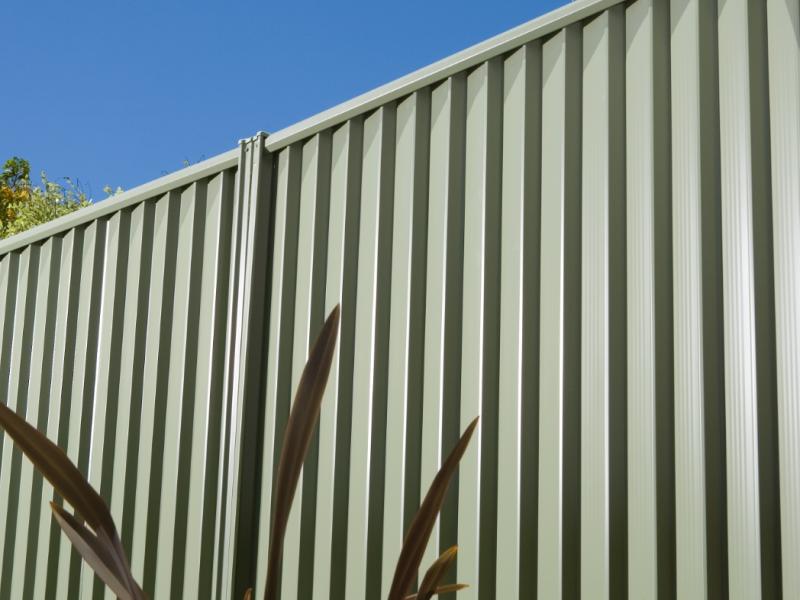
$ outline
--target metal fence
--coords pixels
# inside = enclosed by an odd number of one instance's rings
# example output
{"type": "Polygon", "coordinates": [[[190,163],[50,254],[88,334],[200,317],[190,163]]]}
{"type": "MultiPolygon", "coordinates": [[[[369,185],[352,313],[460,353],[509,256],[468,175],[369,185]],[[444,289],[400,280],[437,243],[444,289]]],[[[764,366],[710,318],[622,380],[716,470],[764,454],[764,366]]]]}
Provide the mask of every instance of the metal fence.
{"type": "MultiPolygon", "coordinates": [[[[221,499],[221,458],[226,408],[222,403],[232,237],[239,154],[234,152],[119,198],[102,203],[51,225],[56,230],[27,233],[4,242],[0,273],[2,336],[0,380],[7,403],[64,448],[110,504],[134,570],[146,589],[167,597],[212,597],[217,562],[221,499]]],[[[1,440],[0,509],[3,519],[1,598],[102,598],[101,590],[51,518],[49,504],[54,492],[6,438],[1,440]]]]}
{"type": "MultiPolygon", "coordinates": [[[[257,136],[234,152],[144,189],[0,245],[0,293],[5,294],[0,381],[8,381],[9,402],[61,443],[109,498],[145,588],[160,596],[236,598],[255,581],[262,595],[274,469],[291,401],[310,343],[333,305],[342,302],[341,336],[321,417],[290,520],[282,574],[282,597],[308,599],[385,597],[406,528],[442,458],[474,415],[481,414],[481,428],[463,461],[425,559],[458,542],[457,580],[472,584],[459,598],[753,598],[800,597],[800,376],[800,4],[795,0],[584,0],[568,6],[269,137],[257,136]]],[[[0,598],[33,597],[67,583],[92,591],[39,505],[50,493],[5,443],[0,471],[1,514],[7,514],[0,598]]]]}

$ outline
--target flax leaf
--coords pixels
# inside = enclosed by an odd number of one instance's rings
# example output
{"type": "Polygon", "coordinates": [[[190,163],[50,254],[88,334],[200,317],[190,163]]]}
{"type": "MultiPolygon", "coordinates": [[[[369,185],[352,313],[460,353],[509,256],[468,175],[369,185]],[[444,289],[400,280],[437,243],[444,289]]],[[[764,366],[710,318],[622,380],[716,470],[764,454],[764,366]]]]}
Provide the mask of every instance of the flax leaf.
{"type": "MultiPolygon", "coordinates": [[[[83,533],[88,530],[77,520],[59,507],[54,509],[54,516],[73,544],[81,543],[89,550],[96,553],[102,550],[105,568],[110,568],[116,582],[126,590],[127,596],[134,599],[145,598],[133,578],[112,517],[106,503],[59,447],[4,404],[0,404],[0,425],[45,478],[52,484],[55,489],[75,510],[94,532],[90,534],[97,543],[90,545],[83,533]],[[80,523],[80,530],[73,526],[80,523]]],[[[98,564],[86,559],[93,568],[98,564]]]]}
{"type": "Polygon", "coordinates": [[[331,365],[338,334],[340,313],[338,304],[329,315],[310,353],[300,381],[286,428],[276,479],[274,510],[267,569],[267,578],[264,600],[277,600],[278,576],[281,564],[283,545],[289,514],[303,464],[320,411],[321,404],[331,365]]]}
{"type": "MultiPolygon", "coordinates": [[[[454,593],[469,587],[469,585],[462,583],[458,583],[456,584],[449,584],[437,587],[432,594],[437,595],[441,595],[445,594],[454,593]]],[[[405,597],[404,600],[418,600],[418,594],[412,594],[405,597]]]]}
{"type": "Polygon", "coordinates": [[[457,552],[457,546],[452,546],[438,557],[427,571],[418,591],[417,596],[420,600],[429,600],[435,593],[435,591],[445,573],[455,559],[457,552]]]}
{"type": "Polygon", "coordinates": [[[120,573],[113,557],[113,552],[106,543],[73,516],[51,501],[51,508],[56,521],[72,544],[78,552],[106,585],[120,598],[124,600],[135,600],[125,584],[125,575],[120,573]]]}
{"type": "Polygon", "coordinates": [[[34,465],[59,493],[94,530],[104,528],[109,532],[115,529],[109,510],[101,497],[88,483],[80,472],[61,449],[7,406],[0,404],[0,425],[12,438],[25,455],[32,461],[34,465]]]}
{"type": "Polygon", "coordinates": [[[432,530],[441,507],[450,481],[468,445],[480,418],[476,417],[469,425],[433,480],[424,500],[413,520],[406,535],[397,564],[389,595],[389,600],[402,600],[407,593],[417,573],[432,530]]]}

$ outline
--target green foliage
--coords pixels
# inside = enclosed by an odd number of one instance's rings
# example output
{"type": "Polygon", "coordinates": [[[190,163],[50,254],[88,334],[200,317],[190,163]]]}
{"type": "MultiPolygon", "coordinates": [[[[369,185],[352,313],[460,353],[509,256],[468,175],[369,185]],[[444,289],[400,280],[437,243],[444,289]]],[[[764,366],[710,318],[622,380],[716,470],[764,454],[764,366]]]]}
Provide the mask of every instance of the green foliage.
{"type": "Polygon", "coordinates": [[[117,195],[123,193],[124,190],[120,187],[119,186],[115,189],[108,185],[107,185],[103,187],[103,189],[104,193],[109,197],[117,195]]]}
{"type": "MultiPolygon", "coordinates": [[[[30,179],[30,166],[27,160],[17,157],[12,157],[6,161],[0,174],[0,238],[5,238],[32,228],[75,211],[92,203],[83,191],[67,177],[63,185],[49,180],[44,172],[41,173],[41,185],[33,186],[30,179]]],[[[115,190],[107,186],[105,190],[109,196],[121,192],[120,187],[115,190]]]]}
{"type": "Polygon", "coordinates": [[[87,197],[77,189],[71,181],[67,180],[67,186],[63,186],[54,182],[47,180],[46,174],[42,171],[42,186],[30,188],[30,193],[9,206],[14,216],[6,225],[3,232],[3,237],[7,237],[24,231],[68,214],[91,204],[87,197]]]}
{"type": "Polygon", "coordinates": [[[0,185],[14,190],[23,186],[28,187],[30,182],[30,166],[28,161],[19,157],[14,156],[6,161],[0,174],[0,185]]]}
{"type": "Polygon", "coordinates": [[[27,161],[18,157],[13,157],[6,161],[0,174],[0,237],[5,237],[4,233],[9,225],[15,218],[14,206],[30,198],[30,181],[29,177],[30,167],[27,161]]]}

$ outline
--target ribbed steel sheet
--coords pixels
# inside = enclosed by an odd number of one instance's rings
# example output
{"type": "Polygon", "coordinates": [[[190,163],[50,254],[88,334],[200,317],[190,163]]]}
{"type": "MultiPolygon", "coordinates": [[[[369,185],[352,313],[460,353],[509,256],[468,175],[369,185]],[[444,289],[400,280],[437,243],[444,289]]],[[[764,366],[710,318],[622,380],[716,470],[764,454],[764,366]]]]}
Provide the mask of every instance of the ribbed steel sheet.
{"type": "MultiPolygon", "coordinates": [[[[221,470],[225,412],[222,404],[238,152],[201,166],[61,221],[55,234],[4,241],[0,269],[0,316],[3,325],[0,376],[4,401],[64,449],[110,505],[137,578],[152,597],[212,598],[218,563],[221,470]]],[[[0,513],[2,520],[0,599],[103,598],[102,588],[52,520],[49,501],[58,497],[3,435],[0,471],[0,513]]]]}
{"type": "MultiPolygon", "coordinates": [[[[282,570],[283,599],[354,600],[385,597],[405,531],[442,460],[475,414],[482,419],[425,553],[426,564],[451,544],[459,544],[458,565],[448,579],[472,584],[459,598],[800,598],[800,160],[800,2],[790,0],[581,0],[279,132],[245,141],[237,150],[0,244],[0,383],[8,403],[60,443],[109,500],[138,575],[155,597],[239,598],[248,584],[263,592],[275,470],[292,398],[310,345],[330,308],[342,303],[340,338],[320,420],[290,519],[282,570]]],[[[5,440],[0,465],[0,514],[6,527],[0,539],[0,598],[89,597],[96,588],[51,524],[45,501],[53,494],[5,440]]]]}
{"type": "Polygon", "coordinates": [[[509,35],[502,36],[267,138],[275,178],[270,201],[274,208],[266,345],[257,582],[262,590],[274,471],[291,400],[310,342],[333,304],[342,302],[341,338],[320,423],[290,520],[281,581],[285,599],[376,598],[386,595],[406,527],[446,452],[475,414],[482,420],[426,553],[426,563],[452,544],[460,545],[455,579],[472,584],[459,598],[751,598],[800,597],[800,417],[797,374],[800,333],[800,11],[797,0],[638,0],[631,2],[578,2],[509,35]]]}

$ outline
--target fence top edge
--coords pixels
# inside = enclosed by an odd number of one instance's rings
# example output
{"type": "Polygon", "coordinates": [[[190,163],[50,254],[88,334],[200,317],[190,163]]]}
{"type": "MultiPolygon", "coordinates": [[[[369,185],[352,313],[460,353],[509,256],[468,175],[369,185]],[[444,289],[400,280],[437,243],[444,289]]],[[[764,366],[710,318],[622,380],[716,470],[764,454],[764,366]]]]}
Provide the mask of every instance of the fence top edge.
{"type": "Polygon", "coordinates": [[[203,161],[151,181],[92,205],[0,241],[0,256],[51,237],[148,199],[188,185],[195,181],[236,166],[239,160],[240,148],[235,148],[203,161]]]}
{"type": "Polygon", "coordinates": [[[271,133],[266,143],[267,150],[273,152],[384,104],[442,80],[454,74],[540,38],[622,2],[625,0],[577,0],[441,60],[278,131],[271,133]]]}
{"type": "MultiPolygon", "coordinates": [[[[501,55],[623,2],[625,0],[576,0],[523,24],[377,88],[269,135],[265,142],[266,150],[273,152],[328,128],[460,72],[496,56],[501,55]]],[[[40,241],[147,199],[190,184],[194,181],[235,166],[239,160],[240,148],[234,148],[217,156],[138,186],[111,198],[0,241],[0,256],[40,241]]]]}

